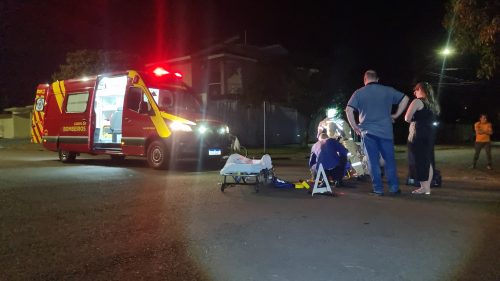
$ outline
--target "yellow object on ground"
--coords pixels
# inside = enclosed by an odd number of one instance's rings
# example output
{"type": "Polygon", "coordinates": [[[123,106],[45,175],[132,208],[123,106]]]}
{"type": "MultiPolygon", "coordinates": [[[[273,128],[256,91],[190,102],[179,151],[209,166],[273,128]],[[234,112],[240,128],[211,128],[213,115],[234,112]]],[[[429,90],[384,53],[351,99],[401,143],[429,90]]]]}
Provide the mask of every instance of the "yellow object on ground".
{"type": "Polygon", "coordinates": [[[302,188],[309,189],[310,187],[310,186],[306,181],[302,181],[300,182],[294,183],[295,187],[295,189],[304,189],[302,188]]]}

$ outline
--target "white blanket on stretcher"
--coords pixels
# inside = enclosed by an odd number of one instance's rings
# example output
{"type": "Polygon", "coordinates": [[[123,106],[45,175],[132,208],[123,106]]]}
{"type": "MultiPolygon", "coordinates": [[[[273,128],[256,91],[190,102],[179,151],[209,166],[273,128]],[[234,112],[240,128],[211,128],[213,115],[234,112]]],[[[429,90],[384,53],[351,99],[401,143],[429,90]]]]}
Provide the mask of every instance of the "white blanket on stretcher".
{"type": "Polygon", "coordinates": [[[221,169],[220,174],[223,175],[239,173],[254,174],[259,174],[263,169],[272,169],[272,163],[270,155],[266,154],[262,156],[261,160],[255,160],[247,158],[239,154],[231,154],[227,160],[225,166],[221,169]]]}

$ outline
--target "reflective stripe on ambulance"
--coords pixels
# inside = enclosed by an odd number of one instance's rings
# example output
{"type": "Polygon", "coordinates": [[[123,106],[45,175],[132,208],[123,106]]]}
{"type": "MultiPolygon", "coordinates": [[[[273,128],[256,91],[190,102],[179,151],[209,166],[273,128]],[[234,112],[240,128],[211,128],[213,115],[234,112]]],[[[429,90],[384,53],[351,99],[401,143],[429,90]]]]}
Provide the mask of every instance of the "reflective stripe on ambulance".
{"type": "Polygon", "coordinates": [[[47,87],[40,87],[40,84],[37,89],[35,98],[35,102],[32,113],[31,120],[31,143],[41,143],[43,135],[44,108],[45,104],[46,93],[48,89],[47,87]]]}
{"type": "Polygon", "coordinates": [[[66,92],[65,88],[64,81],[57,81],[53,83],[52,82],[52,87],[53,93],[58,105],[60,112],[61,114],[62,112],[62,108],[65,96],[66,96],[66,92]]]}

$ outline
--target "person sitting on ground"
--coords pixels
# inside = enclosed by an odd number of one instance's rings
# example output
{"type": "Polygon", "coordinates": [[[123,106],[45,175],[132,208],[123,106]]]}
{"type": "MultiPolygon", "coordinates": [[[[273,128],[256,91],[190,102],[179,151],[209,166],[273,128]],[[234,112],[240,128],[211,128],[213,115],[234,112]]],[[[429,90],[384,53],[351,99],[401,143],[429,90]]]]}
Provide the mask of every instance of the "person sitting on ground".
{"type": "Polygon", "coordinates": [[[346,148],[336,140],[327,136],[326,132],[319,135],[319,139],[313,146],[311,150],[311,155],[309,161],[309,165],[313,179],[315,179],[319,168],[319,164],[322,164],[325,171],[326,176],[334,181],[336,186],[340,185],[344,176],[347,159],[347,154],[348,152],[346,148]]]}

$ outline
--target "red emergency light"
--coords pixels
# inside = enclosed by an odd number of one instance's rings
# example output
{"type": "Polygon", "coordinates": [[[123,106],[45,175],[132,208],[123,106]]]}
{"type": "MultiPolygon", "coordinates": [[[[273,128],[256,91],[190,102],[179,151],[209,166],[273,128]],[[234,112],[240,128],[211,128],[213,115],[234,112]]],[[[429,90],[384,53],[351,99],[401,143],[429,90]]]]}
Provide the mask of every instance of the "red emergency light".
{"type": "Polygon", "coordinates": [[[153,70],[153,72],[154,74],[159,77],[160,76],[166,75],[170,73],[170,72],[161,67],[158,67],[153,70]]]}
{"type": "Polygon", "coordinates": [[[152,72],[156,75],[154,76],[161,77],[167,75],[172,74],[176,77],[178,78],[182,78],[183,76],[182,74],[178,72],[172,73],[164,68],[162,67],[156,67],[152,72]]]}

